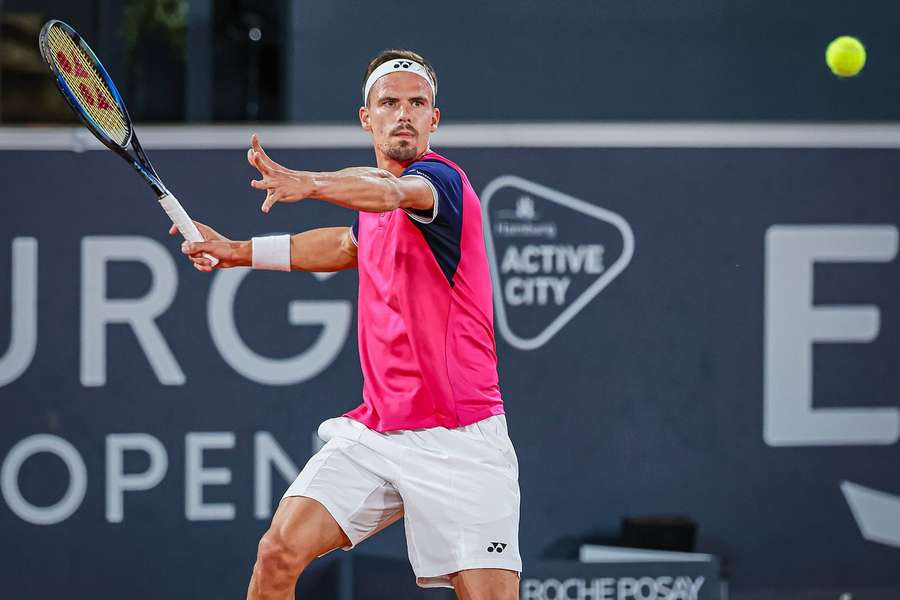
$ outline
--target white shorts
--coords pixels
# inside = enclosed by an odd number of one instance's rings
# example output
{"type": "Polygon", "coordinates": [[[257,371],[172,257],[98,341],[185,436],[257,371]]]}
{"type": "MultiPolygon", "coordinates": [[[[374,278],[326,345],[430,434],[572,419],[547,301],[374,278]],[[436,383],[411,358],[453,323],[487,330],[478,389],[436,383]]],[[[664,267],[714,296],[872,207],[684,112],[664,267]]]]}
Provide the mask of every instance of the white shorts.
{"type": "Polygon", "coordinates": [[[518,533],[520,501],[517,457],[508,435],[505,416],[498,415],[455,430],[440,427],[379,433],[352,419],[341,417],[325,420],[318,429],[319,436],[327,442],[309,461],[284,496],[302,496],[314,499],[323,504],[350,539],[348,550],[379,530],[403,511],[409,559],[420,587],[450,587],[449,575],[461,570],[481,568],[498,568],[521,572],[518,533]]]}

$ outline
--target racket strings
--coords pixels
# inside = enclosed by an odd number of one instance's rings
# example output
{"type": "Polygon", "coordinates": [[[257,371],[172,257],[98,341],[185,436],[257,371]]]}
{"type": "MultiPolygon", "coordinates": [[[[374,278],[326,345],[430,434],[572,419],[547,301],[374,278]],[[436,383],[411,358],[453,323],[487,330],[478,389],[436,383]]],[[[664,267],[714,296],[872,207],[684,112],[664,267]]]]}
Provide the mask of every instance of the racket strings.
{"type": "Polygon", "coordinates": [[[98,73],[90,56],[60,27],[52,26],[48,32],[48,44],[53,60],[81,107],[102,130],[107,136],[117,143],[124,146],[129,136],[129,128],[124,114],[105,83],[98,73]]]}

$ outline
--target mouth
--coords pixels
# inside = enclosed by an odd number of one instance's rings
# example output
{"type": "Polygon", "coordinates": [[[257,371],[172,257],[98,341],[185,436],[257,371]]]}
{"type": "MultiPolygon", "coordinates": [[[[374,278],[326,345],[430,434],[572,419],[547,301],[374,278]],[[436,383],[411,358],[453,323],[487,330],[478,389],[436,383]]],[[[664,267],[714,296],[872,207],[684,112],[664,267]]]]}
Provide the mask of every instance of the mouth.
{"type": "Polygon", "coordinates": [[[409,130],[401,130],[399,131],[395,131],[392,135],[392,137],[410,138],[414,138],[418,135],[414,132],[409,130]]]}

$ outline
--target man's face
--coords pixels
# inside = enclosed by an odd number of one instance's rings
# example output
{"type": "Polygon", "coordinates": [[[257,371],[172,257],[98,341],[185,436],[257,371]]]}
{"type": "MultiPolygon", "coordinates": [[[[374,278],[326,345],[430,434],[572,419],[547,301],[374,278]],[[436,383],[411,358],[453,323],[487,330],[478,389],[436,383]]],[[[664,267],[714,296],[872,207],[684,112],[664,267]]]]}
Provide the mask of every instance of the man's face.
{"type": "Polygon", "coordinates": [[[375,145],[385,156],[400,162],[410,161],[423,153],[427,149],[430,135],[437,127],[440,117],[439,109],[434,108],[431,87],[422,77],[409,73],[391,73],[378,79],[370,90],[367,106],[361,107],[359,113],[361,123],[364,129],[372,132],[375,145]]]}

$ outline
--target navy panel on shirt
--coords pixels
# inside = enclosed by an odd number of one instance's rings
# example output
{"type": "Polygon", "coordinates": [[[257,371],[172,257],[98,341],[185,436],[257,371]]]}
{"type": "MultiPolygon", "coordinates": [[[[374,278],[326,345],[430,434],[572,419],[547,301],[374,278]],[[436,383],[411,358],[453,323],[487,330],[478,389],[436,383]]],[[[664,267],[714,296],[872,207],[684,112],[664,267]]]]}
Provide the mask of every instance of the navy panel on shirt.
{"type": "Polygon", "coordinates": [[[352,238],[358,247],[359,235],[359,220],[358,215],[351,226],[352,238]]]}
{"type": "MultiPolygon", "coordinates": [[[[451,286],[460,260],[460,247],[462,227],[463,194],[461,177],[457,171],[444,162],[428,159],[411,164],[400,176],[414,175],[426,178],[434,187],[437,193],[437,214],[431,223],[423,223],[411,215],[407,215],[423,234],[435,258],[451,286]]],[[[415,215],[428,220],[434,215],[433,211],[413,211],[415,215]]]]}

